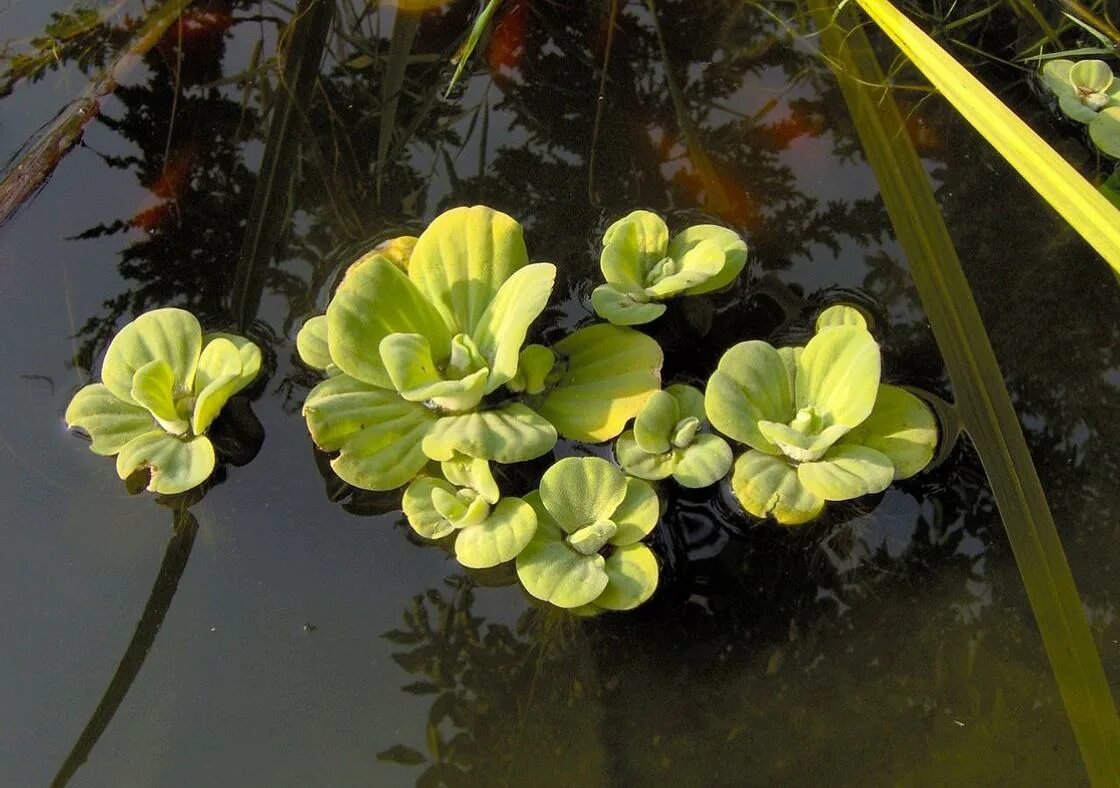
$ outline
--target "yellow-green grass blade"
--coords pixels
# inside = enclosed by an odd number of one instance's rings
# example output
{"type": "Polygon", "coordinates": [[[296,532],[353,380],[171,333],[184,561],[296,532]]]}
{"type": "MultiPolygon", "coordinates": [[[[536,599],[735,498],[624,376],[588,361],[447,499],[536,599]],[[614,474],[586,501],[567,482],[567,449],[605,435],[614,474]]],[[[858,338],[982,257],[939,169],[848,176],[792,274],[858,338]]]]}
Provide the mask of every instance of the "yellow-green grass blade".
{"type": "Polygon", "coordinates": [[[885,85],[883,72],[861,28],[844,13],[832,25],[829,0],[810,0],[821,35],[822,49],[834,69],[899,242],[909,262],[915,284],[950,374],[961,419],[983,462],[1087,771],[1094,785],[1120,785],[1120,720],[1048,505],[995,356],[923,166],[905,129],[904,120],[885,85]]]}
{"type": "Polygon", "coordinates": [[[930,82],[999,153],[1101,256],[1114,270],[1120,273],[1120,212],[1022,120],[951,56],[887,0],[856,0],[860,7],[893,41],[930,82]]]}

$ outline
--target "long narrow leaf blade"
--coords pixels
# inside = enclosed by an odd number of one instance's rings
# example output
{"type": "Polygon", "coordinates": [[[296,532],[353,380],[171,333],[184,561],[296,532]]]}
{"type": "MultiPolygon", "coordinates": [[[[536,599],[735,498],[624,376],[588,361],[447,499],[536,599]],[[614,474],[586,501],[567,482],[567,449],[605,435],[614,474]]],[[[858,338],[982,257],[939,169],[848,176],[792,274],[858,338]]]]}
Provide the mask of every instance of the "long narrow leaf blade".
{"type": "Polygon", "coordinates": [[[884,85],[885,77],[862,29],[842,13],[843,27],[831,23],[826,0],[810,0],[821,35],[822,48],[834,69],[899,242],[909,262],[915,284],[950,374],[960,415],[984,465],[1084,762],[1094,785],[1120,785],[1120,721],[1058,534],[1002,375],[925,170],[906,130],[900,111],[884,85]]]}
{"type": "Polygon", "coordinates": [[[951,56],[887,0],[857,0],[860,6],[954,107],[1101,256],[1116,272],[1120,274],[1120,212],[1022,120],[951,56]]]}

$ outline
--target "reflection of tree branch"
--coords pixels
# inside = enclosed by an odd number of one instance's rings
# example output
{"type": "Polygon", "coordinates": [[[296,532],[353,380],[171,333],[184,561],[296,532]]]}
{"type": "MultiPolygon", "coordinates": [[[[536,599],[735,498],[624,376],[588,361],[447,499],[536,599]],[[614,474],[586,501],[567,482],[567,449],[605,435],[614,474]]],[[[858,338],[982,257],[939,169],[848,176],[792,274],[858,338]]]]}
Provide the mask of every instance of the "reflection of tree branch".
{"type": "Polygon", "coordinates": [[[52,782],[53,787],[66,785],[87,758],[112,719],[142,667],[160,629],[187,564],[199,526],[194,516],[185,508],[177,508],[174,516],[173,533],[165,552],[161,567],[133,636],[99,704],[52,782]]]}

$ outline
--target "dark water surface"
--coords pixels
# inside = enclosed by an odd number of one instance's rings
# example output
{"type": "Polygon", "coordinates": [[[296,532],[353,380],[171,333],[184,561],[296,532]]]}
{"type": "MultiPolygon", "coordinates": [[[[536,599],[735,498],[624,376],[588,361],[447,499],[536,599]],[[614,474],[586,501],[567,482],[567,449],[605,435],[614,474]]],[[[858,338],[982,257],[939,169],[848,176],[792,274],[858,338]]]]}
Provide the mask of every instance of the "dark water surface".
{"type": "MultiPolygon", "coordinates": [[[[536,609],[499,571],[470,577],[441,549],[419,545],[386,497],[350,494],[318,463],[298,407],[316,379],[295,358],[295,332],[325,304],[340,268],[373,242],[412,230],[452,205],[488,202],[523,221],[532,259],[556,261],[562,274],[538,335],[547,341],[588,321],[602,228],[633,206],[662,211],[674,228],[705,218],[744,232],[753,256],[735,289],[674,310],[649,330],[666,346],[665,380],[704,380],[725,348],[748,337],[778,342],[805,335],[820,304],[854,298],[877,316],[887,379],[951,396],[946,374],[838,91],[808,35],[790,38],[771,16],[740,2],[657,4],[672,69],[668,71],[646,6],[622,3],[602,103],[596,102],[610,3],[506,3],[492,37],[450,99],[442,99],[452,55],[476,5],[458,1],[421,19],[384,166],[377,166],[393,9],[339,2],[316,89],[297,98],[294,151],[281,169],[274,249],[250,332],[274,362],[251,407],[266,435],[258,457],[229,471],[191,510],[199,529],[165,618],[143,665],[73,783],[79,785],[742,785],[1075,785],[1087,780],[984,474],[966,441],[938,468],[796,530],[748,520],[724,490],[671,495],[655,546],[663,562],[662,589],[642,610],[578,622],[536,609]],[[667,74],[681,82],[688,116],[682,123],[669,96],[667,74]]],[[[61,415],[76,388],[96,373],[108,338],[135,313],[170,304],[194,309],[208,327],[235,325],[229,302],[271,116],[285,94],[270,59],[291,12],[273,3],[200,2],[130,74],[41,193],[0,232],[0,785],[45,785],[59,771],[110,682],[156,581],[176,515],[147,494],[129,497],[108,461],[66,432],[61,415]],[[259,41],[261,70],[246,80],[259,41]]],[[[936,100],[900,92],[1019,412],[1113,687],[1120,690],[1119,291],[1108,271],[988,148],[936,100]]],[[[9,156],[89,80],[74,60],[0,99],[0,156],[9,156]]],[[[30,51],[52,10],[73,4],[0,0],[0,35],[11,51],[30,51]]],[[[1081,140],[1016,82],[1004,97],[1088,172],[1095,166],[1081,140]]]]}

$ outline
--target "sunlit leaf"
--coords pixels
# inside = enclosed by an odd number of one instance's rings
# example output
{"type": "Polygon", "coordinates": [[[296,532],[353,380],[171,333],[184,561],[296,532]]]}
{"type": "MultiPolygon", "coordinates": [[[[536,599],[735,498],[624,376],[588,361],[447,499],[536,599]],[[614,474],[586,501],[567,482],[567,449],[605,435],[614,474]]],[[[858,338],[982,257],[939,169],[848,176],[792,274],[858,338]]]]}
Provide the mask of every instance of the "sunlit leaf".
{"type": "Polygon", "coordinates": [[[452,459],[441,462],[441,470],[447,480],[457,487],[466,487],[474,490],[486,501],[491,504],[496,503],[500,496],[499,488],[487,460],[474,458],[464,455],[456,455],[452,459]]]}
{"type": "Polygon", "coordinates": [[[147,312],[123,327],[110,343],[103,363],[102,381],[116,397],[131,404],[137,404],[131,394],[133,377],[140,368],[156,360],[164,361],[170,369],[175,382],[185,390],[193,388],[195,371],[202,345],[202,334],[198,321],[189,311],[173,308],[165,308],[147,312]]]}
{"type": "Polygon", "coordinates": [[[798,372],[795,387],[795,403],[798,408],[812,407],[830,423],[853,427],[867,418],[873,408],[880,380],[880,353],[878,344],[865,329],[855,326],[823,327],[807,344],[798,362],[798,372]]]}
{"type": "Polygon", "coordinates": [[[803,486],[813,494],[828,501],[838,501],[851,499],[885,490],[893,479],[894,469],[888,457],[880,452],[861,446],[844,444],[834,447],[821,460],[800,463],[797,468],[797,476],[803,486]]]}
{"type": "Polygon", "coordinates": [[[77,392],[67,407],[65,418],[68,427],[83,429],[92,440],[90,448],[94,453],[105,456],[114,455],[133,438],[160,428],[150,413],[143,407],[125,402],[117,398],[104,384],[96,383],[85,386],[77,392]]]}
{"type": "Polygon", "coordinates": [[[592,307],[597,315],[612,324],[622,326],[638,325],[651,322],[661,316],[667,309],[665,304],[639,300],[635,294],[621,290],[610,284],[596,286],[591,295],[592,307]]]}
{"type": "Polygon", "coordinates": [[[189,419],[178,411],[175,397],[176,382],[171,368],[164,360],[156,359],[139,368],[133,375],[131,393],[131,399],[148,410],[164,430],[175,435],[182,435],[187,431],[190,425],[189,419]]]}
{"type": "Polygon", "coordinates": [[[552,449],[557,439],[556,429],[537,413],[521,403],[509,403],[493,410],[439,417],[431,431],[423,438],[423,452],[432,460],[443,461],[453,459],[457,454],[504,463],[520,462],[541,456],[552,449]]]}
{"type": "Polygon", "coordinates": [[[334,364],[330,356],[328,340],[328,321],[325,314],[308,319],[298,333],[296,338],[297,350],[301,360],[310,367],[329,373],[334,364]]]}
{"type": "Polygon", "coordinates": [[[625,484],[625,494],[621,502],[609,517],[617,525],[618,530],[610,539],[610,543],[617,546],[629,545],[646,537],[656,525],[660,515],[660,500],[653,486],[639,479],[627,478],[625,484]]]}
{"type": "Polygon", "coordinates": [[[645,210],[636,210],[611,224],[604,234],[600,265],[604,278],[620,292],[643,288],[648,284],[646,278],[650,269],[666,255],[669,242],[668,228],[661,216],[645,210]]]}
{"type": "Polygon", "coordinates": [[[200,485],[211,475],[215,465],[215,453],[210,440],[204,436],[184,439],[159,431],[142,434],[128,442],[117,455],[116,469],[120,479],[126,479],[136,472],[147,469],[151,472],[147,490],[155,493],[168,495],[180,493],[200,485]]]}
{"type": "Polygon", "coordinates": [[[881,384],[874,409],[868,419],[845,436],[840,443],[862,445],[887,455],[893,465],[895,480],[909,478],[927,466],[932,458],[938,442],[938,428],[936,419],[931,409],[916,396],[903,389],[886,384],[881,384]]]}
{"type": "Polygon", "coordinates": [[[781,450],[765,438],[759,430],[758,423],[763,420],[780,423],[788,423],[795,415],[793,392],[790,386],[790,378],[781,354],[766,342],[753,340],[736,344],[723,354],[707,385],[705,393],[705,409],[708,420],[714,428],[737,441],[769,454],[779,454],[781,450]]]}
{"type": "Polygon", "coordinates": [[[566,534],[547,512],[535,492],[525,498],[536,512],[538,521],[537,529],[531,542],[516,558],[516,571],[523,585],[532,596],[562,608],[574,608],[589,604],[599,596],[608,584],[604,558],[600,555],[581,555],[565,542],[566,534]]]}
{"type": "Polygon", "coordinates": [[[489,363],[490,373],[486,393],[490,393],[514,377],[517,372],[520,352],[530,326],[545,307],[551,294],[556,273],[555,265],[547,263],[536,263],[521,268],[502,284],[483,314],[472,334],[479,350],[489,363]]]}
{"type": "Polygon", "coordinates": [[[428,339],[418,334],[393,333],[381,340],[379,354],[393,386],[402,398],[414,402],[433,401],[435,405],[452,410],[466,410],[476,407],[484,395],[487,385],[488,369],[482,368],[459,379],[446,379],[437,368],[428,339]]]}
{"type": "Polygon", "coordinates": [[[422,537],[433,540],[441,539],[455,531],[455,526],[434,506],[432,493],[436,489],[441,489],[454,496],[455,487],[448,482],[430,477],[423,476],[415,479],[407,486],[402,498],[402,509],[411,528],[422,537]]]}
{"type": "Polygon", "coordinates": [[[672,473],[674,479],[685,488],[701,488],[711,485],[728,474],[732,466],[733,454],[728,443],[718,436],[700,433],[688,447],[678,450],[680,454],[672,473]]]}
{"type": "Polygon", "coordinates": [[[541,477],[539,494],[543,505],[563,530],[572,533],[596,521],[610,519],[626,495],[627,483],[625,476],[612,464],[598,457],[569,457],[560,460],[549,468],[541,477]]]}
{"type": "Polygon", "coordinates": [[[721,251],[722,259],[718,271],[703,281],[685,290],[687,295],[698,295],[711,292],[727,286],[737,279],[745,265],[748,257],[748,247],[739,235],[730,229],[716,225],[703,224],[691,226],[674,236],[668,248],[668,255],[674,259],[681,259],[696,245],[707,242],[715,245],[721,251]]]}
{"type": "Polygon", "coordinates": [[[633,430],[627,430],[617,440],[614,448],[616,460],[626,473],[646,480],[658,480],[666,478],[672,474],[676,461],[673,450],[660,453],[651,453],[644,450],[636,441],[633,430]]]}
{"type": "MultiPolygon", "coordinates": [[[[242,354],[234,343],[222,336],[205,343],[199,361],[195,382],[196,399],[192,415],[191,428],[195,435],[204,433],[218,415],[229,398],[246,386],[252,379],[246,380],[242,374],[242,354]]],[[[259,369],[259,351],[257,351],[257,361],[259,369]]]]}
{"type": "Polygon", "coordinates": [[[650,549],[642,544],[632,544],[615,549],[605,561],[604,570],[609,580],[602,593],[592,601],[595,606],[610,610],[628,610],[638,607],[652,596],[658,585],[659,568],[656,558],[650,549]]]}
{"type": "Polygon", "coordinates": [[[823,508],[824,500],[806,489],[798,479],[797,469],[783,457],[777,457],[754,450],[749,450],[734,462],[731,484],[733,493],[745,510],[756,517],[763,518],[771,515],[781,524],[794,525],[806,522],[817,516],[823,508]]]}
{"type": "Polygon", "coordinates": [[[815,325],[815,331],[819,332],[824,328],[831,326],[854,326],[865,329],[868,327],[866,318],[859,309],[845,304],[836,304],[825,309],[817,318],[815,325]]]}
{"type": "Polygon", "coordinates": [[[537,517],[533,507],[520,498],[512,497],[501,499],[482,523],[464,528],[458,532],[455,542],[456,559],[465,567],[481,569],[492,567],[513,559],[525,549],[532,539],[537,529],[537,517]]]}
{"type": "Polygon", "coordinates": [[[633,437],[643,451],[653,454],[664,453],[670,451],[674,428],[681,419],[680,407],[677,400],[668,391],[655,391],[639,412],[634,422],[633,437]]]}

